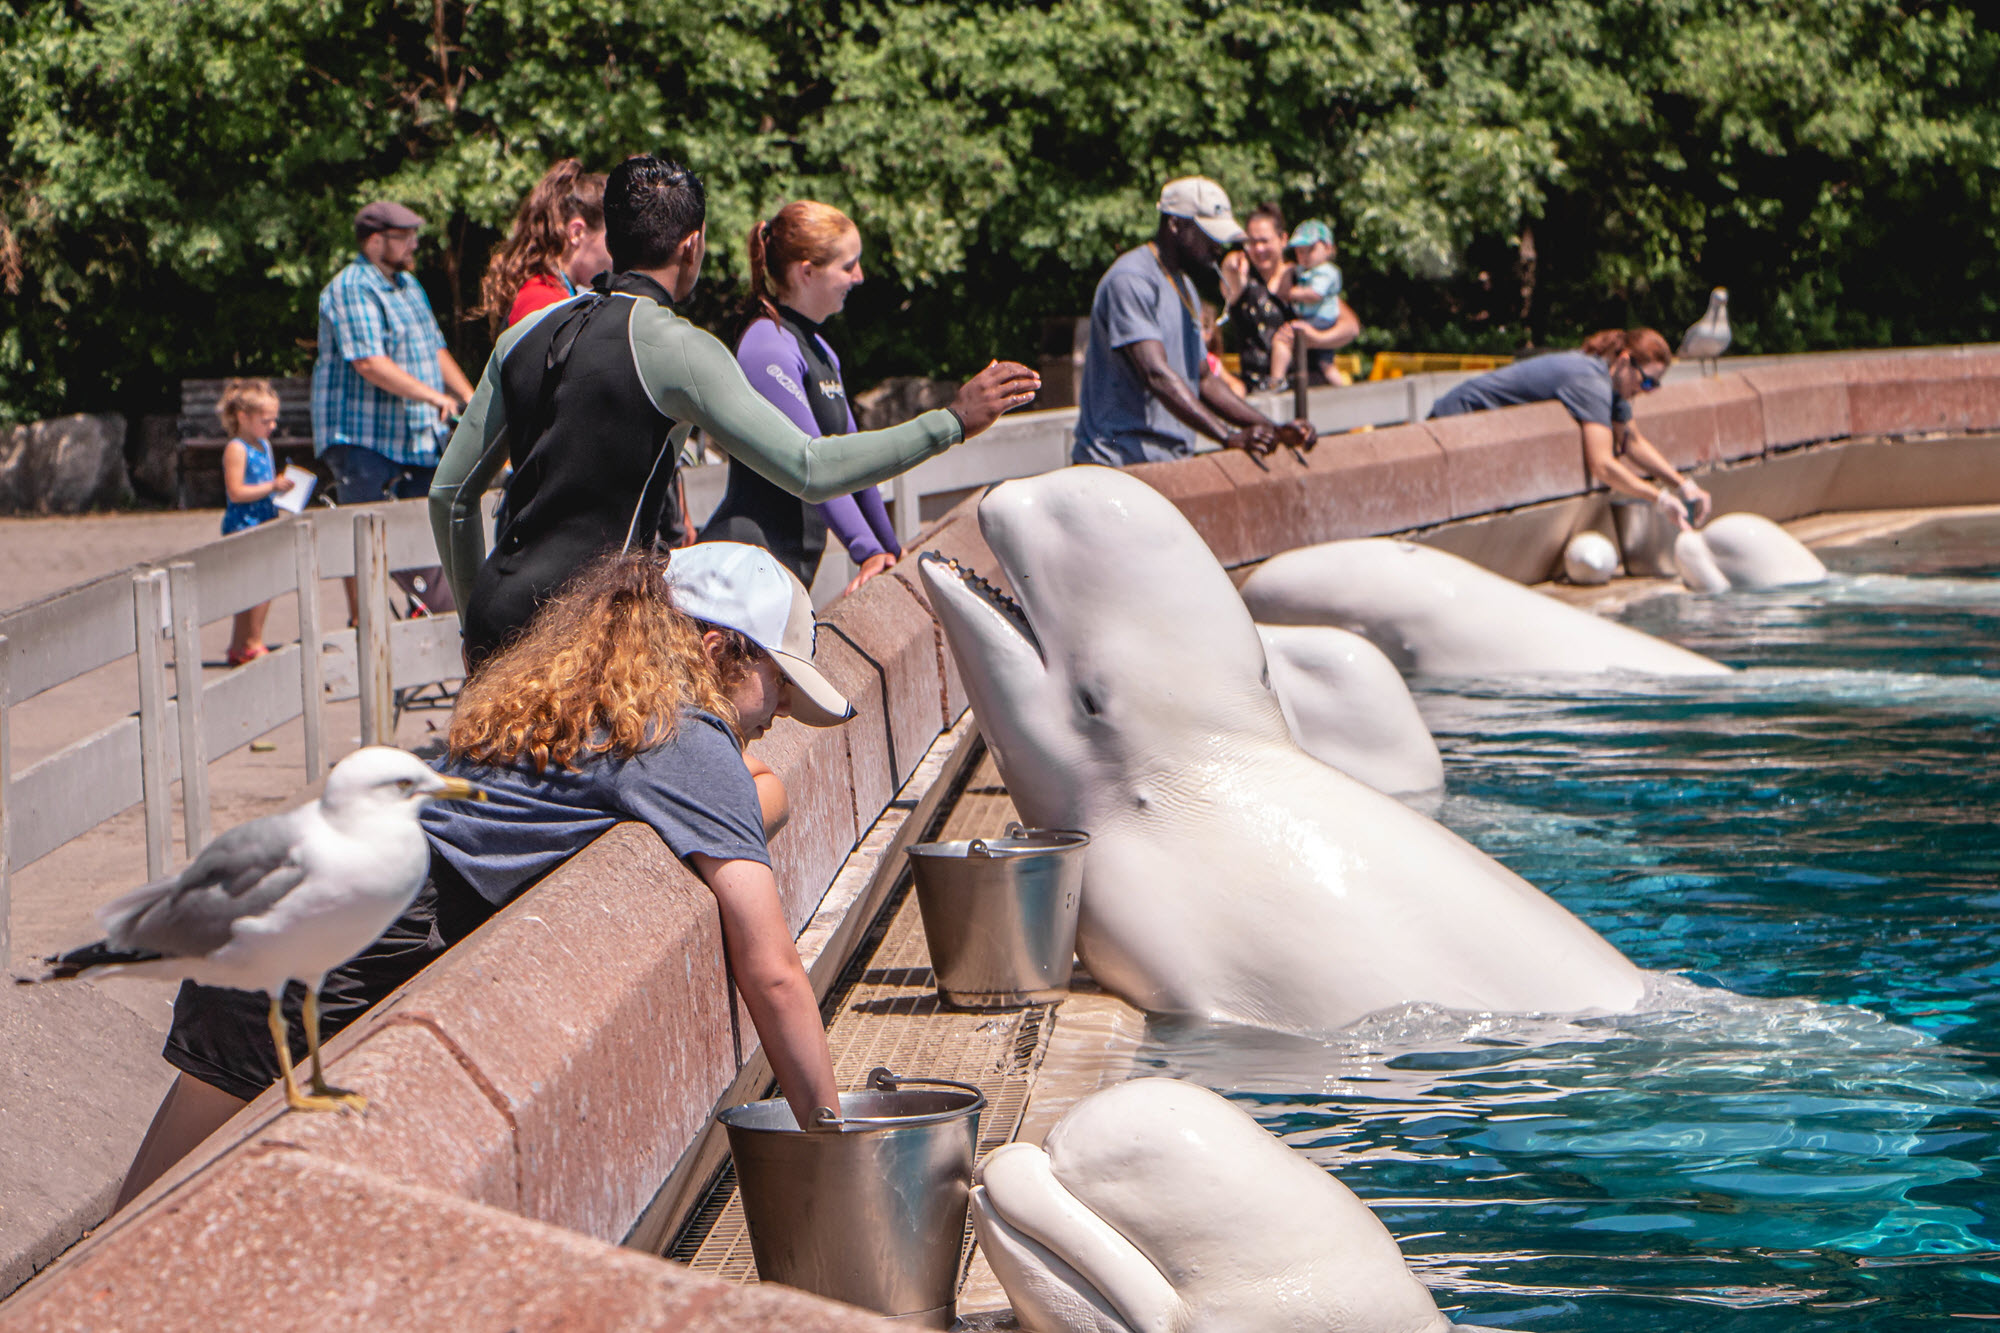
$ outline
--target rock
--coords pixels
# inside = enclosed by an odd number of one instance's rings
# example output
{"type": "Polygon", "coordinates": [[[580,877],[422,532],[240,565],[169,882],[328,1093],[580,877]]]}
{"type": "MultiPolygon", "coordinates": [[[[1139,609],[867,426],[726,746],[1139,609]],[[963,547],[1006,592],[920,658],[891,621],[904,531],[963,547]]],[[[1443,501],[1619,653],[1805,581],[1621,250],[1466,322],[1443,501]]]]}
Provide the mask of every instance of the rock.
{"type": "Polygon", "coordinates": [[[0,513],[77,513],[130,500],[132,492],[125,461],[126,422],[116,414],[79,414],[13,428],[0,438],[0,513]]]}
{"type": "Polygon", "coordinates": [[[854,398],[853,405],[858,426],[863,430],[882,429],[911,419],[927,411],[947,406],[955,396],[958,388],[957,382],[937,380],[916,376],[891,377],[854,398]]]}
{"type": "Polygon", "coordinates": [[[167,413],[142,416],[127,450],[127,463],[135,490],[146,500],[171,505],[180,502],[181,444],[176,416],[167,413]]]}

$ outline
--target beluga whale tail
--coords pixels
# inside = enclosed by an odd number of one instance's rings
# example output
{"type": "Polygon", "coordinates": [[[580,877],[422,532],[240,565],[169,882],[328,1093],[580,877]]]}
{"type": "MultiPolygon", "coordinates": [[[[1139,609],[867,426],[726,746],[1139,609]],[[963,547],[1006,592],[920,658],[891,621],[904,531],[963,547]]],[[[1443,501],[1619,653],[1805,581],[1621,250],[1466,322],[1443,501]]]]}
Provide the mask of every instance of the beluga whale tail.
{"type": "Polygon", "coordinates": [[[997,486],[980,501],[979,524],[1019,601],[932,554],[919,567],[985,736],[1017,807],[1029,824],[1089,831],[1077,951],[1098,982],[1143,1010],[1306,1033],[1330,1033],[1378,1010],[1417,1002],[1476,1012],[1626,1012],[1643,998],[1644,975],[1595,932],[1534,887],[1437,824],[1300,750],[1285,723],[1256,624],[1204,542],[1169,501],[1137,478],[1106,468],[1075,467],[997,486]]]}
{"type": "Polygon", "coordinates": [[[1274,625],[1331,625],[1364,635],[1408,673],[1444,676],[1479,676],[1608,673],[1684,676],[1729,674],[1730,668],[1709,658],[1571,606],[1447,552],[1405,541],[1377,538],[1333,542],[1286,552],[1266,561],[1242,586],[1241,597],[1259,623],[1274,625]]]}

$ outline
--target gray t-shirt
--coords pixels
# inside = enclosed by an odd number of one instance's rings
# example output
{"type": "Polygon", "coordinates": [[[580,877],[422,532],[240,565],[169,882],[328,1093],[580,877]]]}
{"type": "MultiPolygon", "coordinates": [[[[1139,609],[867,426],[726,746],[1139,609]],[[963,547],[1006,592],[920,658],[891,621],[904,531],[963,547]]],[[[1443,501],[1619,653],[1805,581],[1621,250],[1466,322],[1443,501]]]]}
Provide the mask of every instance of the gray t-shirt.
{"type": "Polygon", "coordinates": [[[1615,395],[1605,362],[1578,350],[1538,356],[1516,362],[1458,385],[1438,399],[1429,415],[1437,418],[1493,408],[1558,400],[1578,422],[1606,425],[1631,421],[1631,403],[1615,395]]]}
{"type": "Polygon", "coordinates": [[[1093,302],[1088,345],[1081,383],[1073,462],[1116,466],[1145,461],[1166,461],[1190,455],[1195,433],[1152,394],[1118,349],[1147,339],[1161,342],[1168,363],[1198,392],[1205,355],[1199,326],[1189,310],[1198,309],[1197,296],[1186,277],[1178,279],[1185,303],[1150,247],[1142,246],[1119,256],[1099,282],[1093,302]]]}
{"type": "Polygon", "coordinates": [[[420,820],[434,847],[485,900],[502,906],[618,822],[635,821],[650,825],[678,858],[700,853],[720,859],[770,863],[759,800],[735,733],[720,718],[705,712],[683,713],[673,739],[628,758],[594,757],[575,772],[554,766],[539,775],[524,763],[500,768],[452,759],[437,765],[440,772],[470,780],[488,792],[485,802],[445,802],[426,807],[420,820]]]}

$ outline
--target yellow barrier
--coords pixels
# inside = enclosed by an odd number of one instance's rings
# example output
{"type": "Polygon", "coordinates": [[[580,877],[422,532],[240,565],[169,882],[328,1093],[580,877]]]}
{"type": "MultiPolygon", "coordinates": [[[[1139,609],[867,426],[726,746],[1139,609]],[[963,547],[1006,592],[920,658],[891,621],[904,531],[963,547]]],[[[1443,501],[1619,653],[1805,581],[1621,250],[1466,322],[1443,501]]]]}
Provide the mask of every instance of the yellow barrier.
{"type": "Polygon", "coordinates": [[[1485,371],[1510,365],[1514,357],[1502,355],[1437,353],[1409,353],[1386,351],[1375,354],[1368,378],[1372,381],[1400,378],[1408,374],[1439,372],[1485,371]]]}

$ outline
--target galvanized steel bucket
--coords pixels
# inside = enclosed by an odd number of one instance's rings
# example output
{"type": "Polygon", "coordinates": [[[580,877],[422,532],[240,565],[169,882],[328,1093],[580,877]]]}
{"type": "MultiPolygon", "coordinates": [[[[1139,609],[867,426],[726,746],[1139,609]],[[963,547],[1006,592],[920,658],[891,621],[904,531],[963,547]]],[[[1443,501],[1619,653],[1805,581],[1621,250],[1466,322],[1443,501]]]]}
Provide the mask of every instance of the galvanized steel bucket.
{"type": "Polygon", "coordinates": [[[727,1131],[739,1192],[760,1277],[871,1310],[920,1327],[949,1328],[955,1316],[955,1299],[983,1095],[973,1085],[941,1079],[901,1078],[880,1067],[871,1072],[865,1092],[843,1094],[841,1116],[821,1107],[810,1130],[800,1131],[786,1101],[777,1098],[730,1108],[717,1116],[727,1131]]]}
{"type": "Polygon", "coordinates": [[[908,849],[926,938],[941,997],[952,1006],[973,1009],[1005,1008],[1056,1000],[1067,994],[1072,971],[1087,833],[1069,830],[1028,829],[1013,823],[1002,837],[918,844],[908,849]]]}

